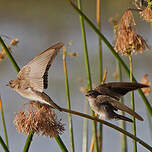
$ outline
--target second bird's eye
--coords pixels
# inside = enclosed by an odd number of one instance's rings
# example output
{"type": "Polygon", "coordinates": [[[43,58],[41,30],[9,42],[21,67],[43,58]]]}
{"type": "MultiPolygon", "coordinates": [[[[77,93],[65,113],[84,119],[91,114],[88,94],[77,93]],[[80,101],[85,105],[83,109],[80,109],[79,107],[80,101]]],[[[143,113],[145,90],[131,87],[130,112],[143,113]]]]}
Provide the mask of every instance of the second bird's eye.
{"type": "Polygon", "coordinates": [[[104,106],[105,110],[108,110],[109,109],[108,105],[106,105],[104,106]]]}

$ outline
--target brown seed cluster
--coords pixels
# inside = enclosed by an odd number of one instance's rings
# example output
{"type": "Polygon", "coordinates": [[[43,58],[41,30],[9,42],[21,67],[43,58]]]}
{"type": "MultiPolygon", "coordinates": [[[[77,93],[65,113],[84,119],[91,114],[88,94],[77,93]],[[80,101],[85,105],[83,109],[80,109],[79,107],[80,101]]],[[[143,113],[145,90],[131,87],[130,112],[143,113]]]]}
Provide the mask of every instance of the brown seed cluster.
{"type": "Polygon", "coordinates": [[[147,7],[147,8],[140,12],[141,17],[146,21],[148,22],[152,22],[152,10],[151,9],[147,7]]]}
{"type": "MultiPolygon", "coordinates": [[[[0,52],[0,61],[1,61],[5,58],[6,54],[5,50],[4,49],[3,47],[0,52]]],[[[11,50],[11,47],[7,45],[6,45],[9,51],[11,50]]]]}
{"type": "MultiPolygon", "coordinates": [[[[20,41],[16,38],[15,38],[11,40],[10,45],[8,45],[6,44],[7,47],[10,52],[12,48],[10,47],[12,46],[16,46],[19,42],[20,41]]],[[[2,61],[6,56],[7,55],[3,47],[0,52],[0,61],[2,61]]]]}
{"type": "Polygon", "coordinates": [[[72,45],[72,41],[69,41],[67,47],[65,46],[63,46],[64,57],[65,56],[69,55],[71,57],[77,57],[78,56],[77,52],[70,52],[72,51],[68,52],[67,49],[68,51],[68,46],[71,46],[72,45]]]}
{"type": "Polygon", "coordinates": [[[116,52],[121,53],[123,55],[127,55],[133,53],[142,53],[146,48],[148,51],[148,45],[147,45],[145,40],[139,35],[134,31],[134,28],[136,24],[132,13],[131,10],[126,10],[123,15],[121,19],[119,24],[118,24],[115,36],[115,47],[116,52]]]}
{"type": "MultiPolygon", "coordinates": [[[[148,76],[150,75],[146,74],[142,77],[141,82],[143,84],[145,84],[150,86],[151,84],[152,83],[148,80],[148,76]]],[[[150,92],[151,92],[151,88],[149,87],[145,88],[142,88],[142,90],[145,95],[145,96],[149,96],[150,92]]]]}
{"type": "Polygon", "coordinates": [[[17,38],[15,38],[11,40],[10,45],[15,46],[19,43],[19,39],[17,38]]]}
{"type": "Polygon", "coordinates": [[[55,112],[51,110],[50,106],[49,106],[45,104],[40,104],[39,102],[31,101],[28,103],[24,104],[23,109],[23,111],[21,111],[17,112],[17,113],[14,120],[14,124],[15,124],[18,131],[23,133],[26,135],[31,131],[35,133],[44,135],[45,136],[53,137],[60,134],[64,131],[64,127],[62,123],[59,121],[57,119],[55,112]]]}

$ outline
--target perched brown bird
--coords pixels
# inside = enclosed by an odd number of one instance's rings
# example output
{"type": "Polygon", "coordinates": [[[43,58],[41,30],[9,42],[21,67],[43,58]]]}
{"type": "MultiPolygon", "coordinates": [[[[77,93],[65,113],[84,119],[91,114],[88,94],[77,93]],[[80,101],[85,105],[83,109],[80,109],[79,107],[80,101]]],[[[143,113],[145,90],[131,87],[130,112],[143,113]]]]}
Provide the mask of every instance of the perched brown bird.
{"type": "Polygon", "coordinates": [[[54,59],[64,44],[61,42],[59,42],[41,53],[41,54],[37,56],[26,65],[22,67],[22,68],[18,74],[17,73],[17,78],[18,79],[9,81],[8,86],[9,86],[14,90],[20,94],[22,96],[31,100],[33,100],[48,104],[49,105],[58,110],[62,111],[62,108],[55,104],[49,96],[43,92],[43,89],[46,89],[48,86],[48,71],[54,59]]]}
{"type": "Polygon", "coordinates": [[[87,92],[86,96],[93,111],[98,114],[100,118],[109,120],[112,119],[121,119],[123,120],[132,122],[132,120],[124,116],[118,114],[113,111],[121,110],[126,112],[133,116],[139,120],[144,121],[142,120],[144,119],[131,109],[119,101],[121,96],[122,96],[131,91],[135,90],[139,88],[150,87],[147,85],[142,84],[138,83],[124,82],[110,82],[112,83],[108,83],[102,84],[98,86],[94,89],[90,91],[87,92]]]}

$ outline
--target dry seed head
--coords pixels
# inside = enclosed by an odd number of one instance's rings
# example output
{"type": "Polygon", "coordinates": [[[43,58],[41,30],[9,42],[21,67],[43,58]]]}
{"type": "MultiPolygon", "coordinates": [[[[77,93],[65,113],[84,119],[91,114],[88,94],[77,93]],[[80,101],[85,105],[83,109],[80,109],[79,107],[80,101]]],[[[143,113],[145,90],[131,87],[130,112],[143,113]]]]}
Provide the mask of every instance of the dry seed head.
{"type": "Polygon", "coordinates": [[[68,45],[72,45],[72,40],[68,42],[68,45]]]}
{"type": "Polygon", "coordinates": [[[15,38],[16,39],[12,39],[10,43],[10,45],[14,46],[18,44],[19,43],[19,39],[15,38]]]}
{"type": "Polygon", "coordinates": [[[115,15],[115,17],[110,17],[108,20],[108,22],[114,26],[115,26],[119,23],[118,22],[119,15],[115,15]]]}
{"type": "Polygon", "coordinates": [[[2,61],[5,57],[6,56],[0,53],[0,61],[2,61]]]}
{"type": "MultiPolygon", "coordinates": [[[[148,85],[150,86],[151,84],[152,83],[148,80],[148,76],[150,75],[146,74],[142,77],[142,78],[140,82],[143,84],[148,85]]],[[[150,92],[151,92],[151,88],[149,87],[145,88],[142,88],[142,90],[145,95],[145,96],[149,96],[150,92]]]]}
{"type": "MultiPolygon", "coordinates": [[[[6,53],[3,47],[0,52],[0,61],[4,59],[6,55],[6,53]]],[[[6,44],[7,47],[10,52],[11,48],[10,46],[6,44]]]]}
{"type": "Polygon", "coordinates": [[[132,14],[130,10],[127,10],[122,17],[118,26],[115,37],[115,47],[114,47],[117,53],[121,53],[123,55],[127,55],[133,53],[142,53],[144,49],[149,50],[149,48],[145,40],[139,35],[134,32],[133,27],[134,26],[136,25],[132,14]]]}
{"type": "Polygon", "coordinates": [[[24,104],[23,109],[23,111],[18,111],[16,115],[13,122],[15,124],[18,131],[23,133],[26,135],[31,131],[35,132],[33,133],[41,134],[46,136],[53,137],[60,134],[64,131],[64,127],[59,120],[58,122],[55,112],[51,110],[50,106],[33,101],[29,101],[31,102],[24,104]]]}
{"type": "Polygon", "coordinates": [[[129,29],[125,29],[118,32],[116,37],[115,46],[116,47],[114,47],[117,53],[121,53],[122,55],[126,55],[131,53],[135,53],[135,54],[139,52],[139,53],[143,53],[143,50],[149,50],[149,48],[145,40],[140,35],[136,34],[133,30],[128,28],[129,29]]]}
{"type": "Polygon", "coordinates": [[[126,10],[121,18],[119,26],[120,25],[119,29],[120,28],[122,27],[120,26],[130,27],[131,26],[132,27],[136,25],[133,15],[131,11],[132,10],[126,10]]]}
{"type": "Polygon", "coordinates": [[[77,52],[69,52],[68,55],[72,57],[77,57],[77,55],[78,57],[77,52]]]}
{"type": "Polygon", "coordinates": [[[147,7],[146,9],[140,12],[140,15],[143,19],[144,20],[148,22],[152,22],[152,10],[151,9],[147,7]]]}

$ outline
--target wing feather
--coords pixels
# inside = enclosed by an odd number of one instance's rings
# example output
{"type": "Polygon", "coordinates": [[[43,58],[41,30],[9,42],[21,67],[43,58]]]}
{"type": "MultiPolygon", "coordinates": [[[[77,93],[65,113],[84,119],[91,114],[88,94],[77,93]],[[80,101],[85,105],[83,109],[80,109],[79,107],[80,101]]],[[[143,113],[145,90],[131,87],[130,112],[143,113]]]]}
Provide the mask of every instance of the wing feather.
{"type": "Polygon", "coordinates": [[[129,92],[130,91],[136,90],[136,89],[140,88],[149,87],[148,85],[140,84],[140,83],[124,82],[111,82],[109,83],[105,83],[100,85],[95,88],[96,92],[97,91],[101,94],[110,96],[119,100],[121,96],[122,96],[129,92]]]}
{"type": "Polygon", "coordinates": [[[97,97],[97,101],[103,103],[103,102],[107,102],[111,104],[113,107],[126,112],[130,114],[131,115],[132,115],[138,119],[139,120],[143,121],[143,118],[131,109],[122,103],[116,100],[115,99],[105,95],[100,95],[97,97]]]}
{"type": "Polygon", "coordinates": [[[63,47],[64,44],[61,42],[58,43],[52,46],[46,50],[41,53],[41,54],[37,56],[21,69],[17,76],[18,79],[23,80],[23,79],[28,80],[30,81],[31,87],[36,90],[42,92],[43,92],[43,89],[46,89],[48,85],[48,79],[47,81],[48,71],[54,59],[59,52],[61,47],[63,47]]]}

